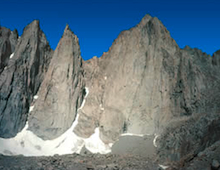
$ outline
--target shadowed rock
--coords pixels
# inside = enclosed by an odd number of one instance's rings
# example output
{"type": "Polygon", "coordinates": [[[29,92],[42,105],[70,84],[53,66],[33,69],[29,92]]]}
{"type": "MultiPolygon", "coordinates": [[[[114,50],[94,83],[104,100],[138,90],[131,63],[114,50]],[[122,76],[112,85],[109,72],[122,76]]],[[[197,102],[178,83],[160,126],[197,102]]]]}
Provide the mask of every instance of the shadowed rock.
{"type": "Polygon", "coordinates": [[[25,27],[23,34],[17,44],[15,49],[13,58],[9,60],[7,67],[0,75],[0,136],[6,138],[15,136],[24,126],[26,122],[28,114],[30,104],[34,96],[37,92],[47,70],[50,61],[51,55],[51,50],[49,45],[44,34],[40,29],[39,25],[39,21],[33,21],[32,23],[25,27]]]}
{"type": "Polygon", "coordinates": [[[16,44],[17,44],[18,37],[18,33],[17,30],[14,30],[13,32],[6,28],[0,26],[0,75],[1,73],[7,65],[8,62],[11,54],[14,52],[16,44]]]}

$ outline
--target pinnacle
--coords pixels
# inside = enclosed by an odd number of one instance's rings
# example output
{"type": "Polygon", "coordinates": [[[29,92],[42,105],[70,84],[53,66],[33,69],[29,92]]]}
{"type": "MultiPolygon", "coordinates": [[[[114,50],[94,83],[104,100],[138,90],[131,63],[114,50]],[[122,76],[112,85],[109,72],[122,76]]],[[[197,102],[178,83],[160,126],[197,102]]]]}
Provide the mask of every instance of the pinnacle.
{"type": "Polygon", "coordinates": [[[66,24],[66,28],[65,26],[64,32],[68,31],[69,29],[70,31],[69,24],[66,24]]]}
{"type": "Polygon", "coordinates": [[[73,36],[74,34],[71,30],[68,24],[66,24],[66,26],[64,30],[63,36],[73,36]]]}
{"type": "Polygon", "coordinates": [[[146,14],[141,20],[141,21],[138,25],[142,26],[146,25],[147,22],[153,18],[148,14],[146,14]]]}

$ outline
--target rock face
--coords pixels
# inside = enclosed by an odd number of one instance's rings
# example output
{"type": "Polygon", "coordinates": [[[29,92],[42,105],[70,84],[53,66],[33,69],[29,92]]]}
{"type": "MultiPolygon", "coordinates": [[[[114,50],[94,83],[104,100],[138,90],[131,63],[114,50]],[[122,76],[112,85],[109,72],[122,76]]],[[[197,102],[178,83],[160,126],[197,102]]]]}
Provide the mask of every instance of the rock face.
{"type": "Polygon", "coordinates": [[[219,66],[220,64],[220,50],[219,50],[213,54],[212,64],[215,66],[219,66]]]}
{"type": "Polygon", "coordinates": [[[219,82],[219,52],[215,52],[214,57],[209,56],[200,50],[187,47],[180,49],[167,30],[159,20],[146,15],[137,26],[127,31],[123,31],[115,41],[109,51],[100,58],[95,57],[83,63],[85,74],[85,82],[90,92],[83,109],[80,113],[79,122],[74,131],[80,136],[87,137],[93,133],[95,127],[100,127],[101,132],[100,136],[103,141],[107,143],[116,141],[120,134],[125,132],[137,134],[161,134],[160,146],[158,148],[160,157],[166,160],[179,160],[191,152],[193,147],[195,154],[207,146],[209,146],[219,139],[218,135],[220,130],[218,124],[220,120],[218,118],[220,93],[219,82]],[[184,131],[179,124],[184,124],[184,131]],[[186,142],[189,148],[185,150],[186,142]],[[176,143],[175,148],[171,143],[176,143]],[[209,133],[209,139],[205,138],[209,133]],[[200,143],[199,147],[194,144],[200,143]],[[199,138],[194,141],[195,136],[199,138]],[[187,131],[192,131],[187,135],[187,131]],[[180,135],[179,139],[175,136],[180,135]]]}
{"type": "Polygon", "coordinates": [[[44,35],[40,30],[36,20],[26,28],[21,39],[17,44],[14,57],[8,63],[8,69],[4,70],[0,76],[0,98],[1,102],[0,109],[0,136],[7,137],[15,135],[24,125],[27,118],[27,112],[34,95],[38,94],[38,99],[33,102],[34,108],[28,118],[29,129],[44,140],[57,138],[70,127],[78,114],[78,123],[74,130],[78,136],[86,138],[92,135],[96,128],[100,128],[100,138],[107,144],[115,142],[122,133],[151,135],[155,134],[159,136],[157,140],[157,156],[160,161],[179,161],[191,158],[220,139],[220,118],[219,114],[220,106],[220,73],[219,69],[220,61],[220,54],[218,50],[212,57],[197,49],[192,49],[186,45],[185,49],[180,49],[163,24],[157,18],[146,15],[139,24],[127,31],[123,31],[113,43],[109,50],[100,58],[95,57],[87,61],[82,61],[78,39],[67,25],[61,39],[53,55],[49,55],[51,51],[44,35]],[[85,95],[85,86],[89,91],[84,107],[79,110],[85,95]]]}
{"type": "Polygon", "coordinates": [[[188,159],[196,155],[207,147],[219,140],[220,128],[219,124],[220,120],[219,110],[220,102],[219,104],[220,95],[219,93],[220,89],[219,84],[220,80],[219,73],[219,68],[217,62],[218,57],[215,53],[213,57],[201,52],[201,50],[185,47],[181,52],[181,59],[182,61],[179,69],[180,75],[177,80],[179,82],[174,90],[175,91],[174,102],[179,101],[179,106],[186,112],[180,112],[180,116],[171,120],[169,125],[164,130],[159,140],[158,154],[161,160],[165,160],[176,161],[188,159]]]}
{"type": "Polygon", "coordinates": [[[16,44],[17,44],[18,37],[18,33],[17,30],[14,30],[13,32],[6,28],[0,26],[0,74],[4,69],[4,67],[7,66],[8,61],[11,54],[14,52],[16,44]]]}
{"type": "Polygon", "coordinates": [[[154,133],[155,128],[153,125],[153,119],[150,111],[150,107],[148,111],[146,105],[152,105],[146,102],[146,98],[150,97],[151,89],[154,83],[149,81],[146,85],[147,78],[154,80],[154,74],[158,75],[159,69],[155,70],[148,76],[147,72],[151,72],[152,68],[147,68],[148,61],[153,60],[154,56],[152,55],[154,46],[156,39],[152,39],[153,34],[146,32],[149,31],[158,31],[160,37],[161,35],[156,25],[159,25],[159,20],[155,18],[151,18],[150,16],[146,16],[136,27],[130,30],[122,32],[114,42],[109,51],[103,55],[100,59],[94,58],[93,61],[88,61],[84,64],[86,79],[88,86],[90,90],[90,94],[87,98],[87,102],[83,109],[84,111],[79,118],[79,122],[81,122],[76,129],[76,133],[81,133],[80,130],[83,129],[83,135],[89,136],[92,132],[91,125],[94,127],[98,125],[100,126],[102,134],[102,139],[109,142],[117,139],[122,132],[141,133],[154,133]],[[148,31],[147,29],[148,21],[151,26],[148,31]],[[90,123],[90,127],[86,125],[89,119],[90,123]],[[152,48],[148,49],[149,43],[152,48]],[[148,42],[150,38],[152,42],[148,42]],[[147,120],[149,124],[145,124],[147,120]],[[153,25],[153,24],[155,24],[155,29],[153,25]]]}
{"type": "Polygon", "coordinates": [[[76,116],[77,110],[80,106],[83,98],[85,94],[85,90],[84,85],[82,80],[83,76],[82,63],[78,39],[69,28],[69,26],[67,25],[64,32],[62,37],[53,55],[49,68],[44,80],[38,93],[39,98],[37,100],[34,106],[34,109],[29,118],[29,129],[35,133],[35,134],[44,139],[51,139],[55,138],[59,136],[63,133],[70,127],[74,120],[76,116]]]}
{"type": "MultiPolygon", "coordinates": [[[[2,65],[7,64],[6,67],[0,75],[0,136],[6,138],[15,136],[24,126],[26,122],[28,114],[30,104],[32,101],[33,97],[37,92],[43,79],[48,67],[50,61],[51,55],[51,50],[49,45],[44,34],[39,27],[39,21],[33,21],[32,23],[25,27],[23,34],[17,44],[15,49],[13,58],[9,59],[8,63],[6,62],[2,65]]],[[[11,46],[7,46],[8,56],[12,51],[14,47],[13,43],[11,43],[12,47],[11,46]]],[[[9,42],[14,42],[12,40],[9,42]]],[[[16,40],[12,38],[11,39],[16,40]]]]}
{"type": "Polygon", "coordinates": [[[87,101],[82,113],[80,113],[79,122],[75,132],[86,137],[92,134],[94,127],[100,126],[102,139],[107,142],[111,142],[117,139],[121,133],[126,132],[140,134],[149,134],[160,133],[173,118],[178,118],[182,116],[190,116],[205,104],[205,100],[201,95],[202,91],[207,91],[209,82],[207,82],[206,73],[200,71],[212,68],[211,57],[206,55],[203,60],[202,56],[197,56],[193,57],[194,49],[191,53],[180,49],[167,30],[159,20],[146,15],[137,26],[127,31],[122,32],[114,42],[111,48],[100,58],[94,58],[84,63],[86,85],[90,91],[87,101]]]}

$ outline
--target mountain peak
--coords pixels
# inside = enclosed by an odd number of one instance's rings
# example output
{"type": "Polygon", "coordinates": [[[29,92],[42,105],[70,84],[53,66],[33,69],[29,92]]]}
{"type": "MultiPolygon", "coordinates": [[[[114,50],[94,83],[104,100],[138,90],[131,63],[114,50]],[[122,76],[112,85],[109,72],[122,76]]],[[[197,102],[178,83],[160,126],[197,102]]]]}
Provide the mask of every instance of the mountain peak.
{"type": "Polygon", "coordinates": [[[34,20],[24,28],[24,31],[31,28],[32,30],[34,28],[39,29],[40,27],[39,20],[34,20]]]}
{"type": "Polygon", "coordinates": [[[74,34],[72,30],[70,28],[68,24],[66,24],[66,26],[64,30],[63,36],[73,36],[74,34]]]}
{"type": "Polygon", "coordinates": [[[148,14],[146,14],[141,20],[139,24],[137,25],[142,26],[146,25],[147,21],[148,23],[150,19],[151,21],[152,17],[148,14]]]}
{"type": "MultiPolygon", "coordinates": [[[[27,156],[47,156],[57,154],[84,153],[88,151],[94,153],[108,153],[112,146],[112,153],[117,155],[117,150],[122,153],[116,146],[121,146],[130,139],[123,136],[130,135],[138,137],[138,144],[142,136],[144,141],[137,145],[129,146],[124,150],[125,154],[139,154],[157,160],[160,165],[170,165],[170,169],[181,166],[193,156],[193,161],[200,159],[197,155],[210,152],[207,148],[219,140],[220,124],[220,90],[219,86],[220,76],[220,51],[216,52],[212,58],[198,49],[187,46],[183,50],[179,48],[162,22],[156,17],[145,15],[140,22],[134,28],[121,32],[108,51],[100,58],[95,57],[87,61],[82,60],[78,38],[70,29],[69,24],[66,25],[62,36],[55,51],[51,53],[50,48],[45,36],[39,27],[39,21],[35,20],[27,26],[21,38],[16,45],[15,51],[11,49],[10,37],[16,42],[16,34],[13,38],[9,29],[4,39],[0,37],[0,62],[4,61],[0,75],[0,137],[10,138],[9,140],[0,138],[0,154],[12,155],[23,154],[27,156]],[[118,143],[122,136],[124,139],[122,143],[118,143]],[[146,147],[151,149],[145,154],[146,147]]],[[[213,155],[208,154],[211,162],[219,152],[213,155]]],[[[210,170],[212,164],[207,162],[210,170]]],[[[134,140],[129,140],[134,144],[134,140]]],[[[159,169],[155,167],[149,169],[159,169]]]]}
{"type": "Polygon", "coordinates": [[[66,31],[70,30],[69,24],[66,24],[66,26],[64,30],[65,33],[66,31]]]}

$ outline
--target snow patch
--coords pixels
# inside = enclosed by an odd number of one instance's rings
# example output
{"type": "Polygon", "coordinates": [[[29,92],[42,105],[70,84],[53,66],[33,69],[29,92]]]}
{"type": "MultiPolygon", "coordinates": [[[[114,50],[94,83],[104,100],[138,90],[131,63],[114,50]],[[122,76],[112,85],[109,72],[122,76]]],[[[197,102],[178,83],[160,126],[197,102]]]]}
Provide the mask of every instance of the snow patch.
{"type": "Polygon", "coordinates": [[[33,111],[34,107],[34,105],[32,106],[30,106],[29,111],[29,113],[33,111]]]}
{"type": "Polygon", "coordinates": [[[77,109],[80,110],[84,107],[85,101],[84,99],[81,105],[80,108],[77,109]]]}
{"type": "Polygon", "coordinates": [[[4,69],[5,71],[7,69],[7,65],[4,69]]]}
{"type": "Polygon", "coordinates": [[[35,100],[39,98],[38,97],[36,94],[34,97],[35,100]]]}
{"type": "Polygon", "coordinates": [[[110,143],[108,144],[110,148],[114,145],[114,143],[110,143]]]}
{"type": "Polygon", "coordinates": [[[10,59],[13,58],[14,54],[13,52],[10,56],[10,59]]]}
{"type": "Polygon", "coordinates": [[[168,166],[163,166],[165,165],[158,164],[160,168],[161,167],[162,169],[166,169],[170,167],[168,166]]]}
{"type": "Polygon", "coordinates": [[[104,111],[104,107],[103,109],[102,104],[99,105],[100,109],[100,110],[104,111]]]}
{"type": "Polygon", "coordinates": [[[95,153],[107,154],[107,153],[111,152],[110,146],[106,144],[103,143],[99,136],[99,128],[96,128],[95,131],[95,133],[91,135],[88,139],[84,139],[85,142],[85,146],[90,152],[95,153]]]}
{"type": "Polygon", "coordinates": [[[153,141],[153,144],[156,148],[157,146],[156,141],[159,136],[160,135],[155,134],[155,137],[153,141]]]}
{"type": "Polygon", "coordinates": [[[74,152],[79,153],[81,149],[83,146],[83,140],[78,138],[78,137],[69,130],[59,137],[53,140],[47,140],[45,141],[43,140],[37,136],[32,132],[28,130],[28,123],[27,121],[25,128],[13,138],[7,139],[0,138],[0,145],[1,143],[0,153],[4,154],[4,150],[7,150],[11,152],[13,151],[13,155],[17,155],[21,154],[27,156],[51,156],[55,154],[61,154],[59,155],[66,154],[70,154],[74,152]],[[75,151],[71,151],[72,147],[74,147],[75,151]]]}
{"type": "MultiPolygon", "coordinates": [[[[79,114],[78,113],[71,127],[67,131],[57,138],[52,140],[43,140],[37,136],[32,132],[28,130],[28,121],[22,131],[18,133],[15,137],[7,139],[0,138],[0,153],[6,155],[17,155],[21,154],[25,156],[51,156],[57,154],[61,155],[65,154],[80,153],[84,145],[90,152],[97,153],[105,154],[111,152],[111,146],[104,144],[101,140],[99,136],[99,128],[95,128],[95,133],[88,138],[82,138],[76,135],[73,131],[78,123],[79,114]]],[[[85,88],[86,94],[81,106],[78,110],[83,108],[85,102],[85,98],[88,96],[89,90],[88,88],[85,88]]],[[[29,110],[32,111],[35,106],[31,106],[29,110]]]]}
{"type": "Polygon", "coordinates": [[[89,91],[88,87],[85,87],[85,89],[86,93],[85,98],[88,96],[89,92],[89,91]]]}
{"type": "Polygon", "coordinates": [[[124,133],[120,135],[123,136],[136,136],[143,137],[145,135],[141,134],[137,134],[129,133],[124,133]]]}
{"type": "Polygon", "coordinates": [[[105,76],[104,79],[107,80],[107,76],[105,76]]]}

